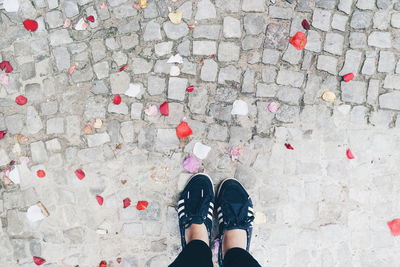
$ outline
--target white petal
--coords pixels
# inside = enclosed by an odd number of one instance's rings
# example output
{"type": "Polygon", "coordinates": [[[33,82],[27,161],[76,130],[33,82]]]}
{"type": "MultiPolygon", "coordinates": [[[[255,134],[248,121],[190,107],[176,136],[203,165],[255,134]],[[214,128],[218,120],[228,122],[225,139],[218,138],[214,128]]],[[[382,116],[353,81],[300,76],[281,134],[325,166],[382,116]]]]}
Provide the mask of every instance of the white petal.
{"type": "Polygon", "coordinates": [[[194,155],[198,158],[201,159],[205,159],[210,151],[211,151],[211,147],[210,147],[199,142],[195,143],[193,150],[194,155]]]}
{"type": "Polygon", "coordinates": [[[180,70],[178,66],[171,66],[170,72],[170,76],[179,76],[180,74],[180,70]]]}
{"type": "Polygon", "coordinates": [[[10,171],[8,178],[15,184],[20,184],[20,176],[17,165],[12,171],[10,171]]]}
{"type": "Polygon", "coordinates": [[[31,222],[35,222],[44,219],[46,217],[42,212],[39,206],[35,205],[31,206],[30,206],[27,211],[27,217],[31,222]]]}
{"type": "Polygon", "coordinates": [[[248,114],[248,107],[247,103],[242,100],[235,100],[233,104],[233,109],[232,107],[231,114],[234,115],[244,115],[244,116],[248,114]]]}

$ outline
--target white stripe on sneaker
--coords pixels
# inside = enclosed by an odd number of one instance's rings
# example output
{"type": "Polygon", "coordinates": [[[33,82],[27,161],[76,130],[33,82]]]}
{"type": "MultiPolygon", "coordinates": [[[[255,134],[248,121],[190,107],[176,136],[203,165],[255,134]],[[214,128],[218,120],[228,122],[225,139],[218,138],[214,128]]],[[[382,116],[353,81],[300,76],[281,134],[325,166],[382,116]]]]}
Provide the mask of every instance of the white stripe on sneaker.
{"type": "Polygon", "coordinates": [[[214,203],[212,202],[210,202],[210,205],[213,209],[214,207],[214,203]]]}
{"type": "Polygon", "coordinates": [[[220,219],[223,215],[223,213],[219,213],[218,215],[218,219],[220,219]]]}
{"type": "Polygon", "coordinates": [[[178,205],[182,204],[183,202],[184,204],[184,199],[182,199],[178,201],[178,205]]]}
{"type": "Polygon", "coordinates": [[[212,221],[212,215],[210,214],[208,214],[207,217],[208,218],[212,221]]]}
{"type": "Polygon", "coordinates": [[[180,206],[182,207],[178,208],[178,213],[180,213],[183,209],[184,211],[184,206],[180,206]]]}
{"type": "Polygon", "coordinates": [[[251,213],[249,211],[247,216],[252,217],[254,215],[251,213]]]}
{"type": "Polygon", "coordinates": [[[219,223],[222,223],[223,222],[223,218],[220,218],[219,221],[219,223]]]}
{"type": "Polygon", "coordinates": [[[253,208],[249,206],[249,208],[248,206],[249,211],[253,212],[253,208]]]}
{"type": "Polygon", "coordinates": [[[185,214],[183,211],[180,215],[179,213],[179,218],[183,217],[185,214]]]}

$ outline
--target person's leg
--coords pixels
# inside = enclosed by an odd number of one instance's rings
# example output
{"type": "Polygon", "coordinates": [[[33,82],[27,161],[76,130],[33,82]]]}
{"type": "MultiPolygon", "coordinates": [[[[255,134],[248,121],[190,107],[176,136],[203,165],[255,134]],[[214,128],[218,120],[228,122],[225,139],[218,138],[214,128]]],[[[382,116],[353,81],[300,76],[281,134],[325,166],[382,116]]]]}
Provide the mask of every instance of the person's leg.
{"type": "Polygon", "coordinates": [[[212,267],[212,253],[209,246],[212,226],[212,218],[214,203],[214,190],[211,178],[204,174],[195,174],[190,180],[180,195],[178,206],[179,227],[181,235],[182,251],[170,266],[171,267],[212,267]]]}
{"type": "Polygon", "coordinates": [[[230,249],[226,252],[223,260],[224,266],[225,267],[261,267],[261,265],[253,258],[249,252],[242,248],[235,247],[230,249]]]}

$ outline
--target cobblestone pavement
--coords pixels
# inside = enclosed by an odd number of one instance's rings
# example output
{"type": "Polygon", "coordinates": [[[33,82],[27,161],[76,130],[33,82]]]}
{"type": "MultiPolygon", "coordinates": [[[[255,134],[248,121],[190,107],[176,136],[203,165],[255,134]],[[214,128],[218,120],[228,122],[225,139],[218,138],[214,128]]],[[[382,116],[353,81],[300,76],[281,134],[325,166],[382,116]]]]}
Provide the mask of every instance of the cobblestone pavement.
{"type": "Polygon", "coordinates": [[[3,180],[0,189],[0,266],[33,266],[33,256],[45,259],[45,266],[98,266],[103,259],[111,266],[166,266],[180,251],[175,204],[179,193],[190,175],[183,167],[183,161],[202,143],[212,149],[201,161],[201,169],[212,176],[216,185],[224,178],[235,176],[246,185],[253,198],[258,217],[251,250],[264,266],[399,266],[400,239],[391,234],[387,222],[400,217],[399,138],[400,121],[397,117],[400,109],[400,2],[389,0],[299,0],[294,2],[253,0],[150,1],[144,9],[132,0],[21,0],[18,13],[0,10],[0,61],[9,61],[14,70],[9,73],[0,72],[0,129],[7,132],[0,142],[0,163],[3,180]],[[307,32],[308,42],[304,50],[296,50],[287,40],[298,31],[307,32]],[[184,118],[193,130],[193,135],[181,140],[177,138],[175,129],[184,118]],[[174,25],[167,16],[170,12],[183,11],[183,22],[174,25]],[[46,213],[37,208],[38,201],[47,209],[49,216],[33,222],[29,216],[36,210],[39,217],[46,213]],[[22,26],[25,18],[38,21],[38,29],[31,33],[22,26]],[[169,101],[169,116],[158,115],[158,105],[169,101]],[[326,90],[336,94],[336,102],[326,102],[320,97],[326,90]],[[136,210],[136,203],[141,200],[149,201],[147,210],[136,210]],[[340,76],[354,72],[355,79],[345,84],[340,76]],[[17,105],[15,100],[21,94],[29,100],[26,105],[17,105]],[[266,108],[272,101],[280,105],[277,112],[271,112],[266,108]],[[231,160],[231,147],[242,152],[237,160],[231,160]],[[303,18],[311,22],[311,30],[305,31],[302,26],[303,18]],[[78,180],[74,170],[82,170],[87,176],[78,180]],[[133,201],[130,207],[122,208],[125,197],[133,201]],[[356,159],[346,158],[346,149],[351,149],[356,159]],[[104,198],[102,207],[96,200],[96,195],[104,198]],[[119,93],[123,103],[114,104],[119,93]],[[195,86],[192,92],[185,91],[188,86],[195,86]],[[285,148],[289,143],[295,150],[285,148]]]}

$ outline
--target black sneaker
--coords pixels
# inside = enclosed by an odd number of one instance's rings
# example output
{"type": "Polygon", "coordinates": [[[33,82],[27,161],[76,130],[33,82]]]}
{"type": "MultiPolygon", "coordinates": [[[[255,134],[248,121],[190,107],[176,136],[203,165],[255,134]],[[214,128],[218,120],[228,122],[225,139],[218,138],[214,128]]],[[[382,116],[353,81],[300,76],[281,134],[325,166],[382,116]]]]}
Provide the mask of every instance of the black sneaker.
{"type": "Polygon", "coordinates": [[[200,224],[204,223],[208,232],[210,243],[211,245],[211,234],[213,214],[215,196],[213,184],[211,179],[208,175],[200,173],[192,176],[182,192],[181,192],[178,204],[179,228],[180,228],[182,248],[185,248],[186,244],[185,235],[185,230],[193,224],[200,224]]]}
{"type": "Polygon", "coordinates": [[[218,255],[218,259],[220,266],[223,266],[222,248],[224,233],[226,230],[240,229],[247,231],[247,243],[246,250],[249,251],[253,225],[254,216],[252,200],[247,192],[240,182],[233,178],[229,178],[224,180],[219,187],[216,203],[217,209],[219,228],[219,235],[220,243],[218,255]]]}

